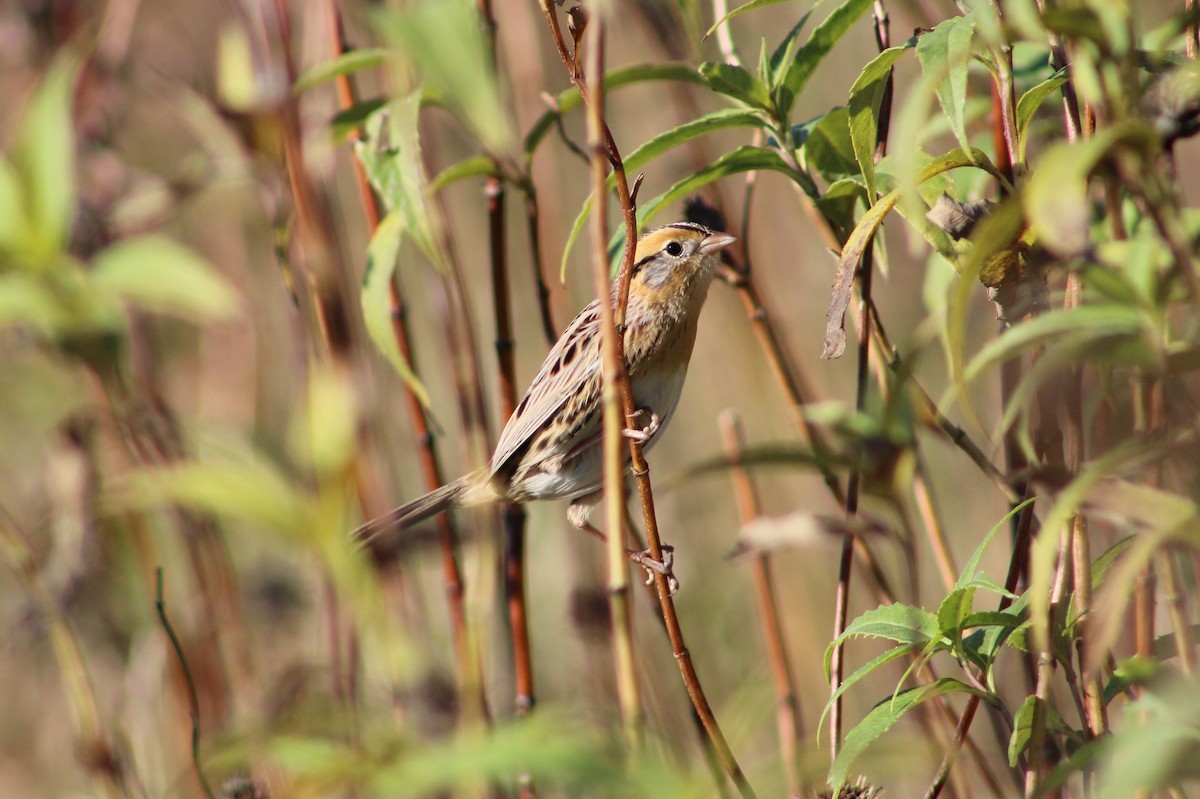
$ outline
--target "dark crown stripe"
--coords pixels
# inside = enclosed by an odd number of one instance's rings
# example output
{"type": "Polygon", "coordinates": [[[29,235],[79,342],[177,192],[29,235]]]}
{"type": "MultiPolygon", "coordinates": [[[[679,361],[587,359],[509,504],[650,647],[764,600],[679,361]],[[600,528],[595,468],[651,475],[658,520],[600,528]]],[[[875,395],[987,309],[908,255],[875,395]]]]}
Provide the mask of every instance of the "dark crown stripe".
{"type": "Polygon", "coordinates": [[[684,221],[666,225],[659,229],[673,228],[694,231],[705,235],[709,235],[714,232],[706,226],[696,223],[684,221]]]}

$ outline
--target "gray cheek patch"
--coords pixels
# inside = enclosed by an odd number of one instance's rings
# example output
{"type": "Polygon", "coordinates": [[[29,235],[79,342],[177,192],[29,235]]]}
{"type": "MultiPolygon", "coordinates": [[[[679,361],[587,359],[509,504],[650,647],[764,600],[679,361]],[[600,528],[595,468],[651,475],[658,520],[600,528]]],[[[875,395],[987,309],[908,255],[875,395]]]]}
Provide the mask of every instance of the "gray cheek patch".
{"type": "Polygon", "coordinates": [[[666,281],[676,264],[669,262],[658,262],[648,265],[642,271],[642,280],[649,286],[653,288],[658,288],[666,281]]]}

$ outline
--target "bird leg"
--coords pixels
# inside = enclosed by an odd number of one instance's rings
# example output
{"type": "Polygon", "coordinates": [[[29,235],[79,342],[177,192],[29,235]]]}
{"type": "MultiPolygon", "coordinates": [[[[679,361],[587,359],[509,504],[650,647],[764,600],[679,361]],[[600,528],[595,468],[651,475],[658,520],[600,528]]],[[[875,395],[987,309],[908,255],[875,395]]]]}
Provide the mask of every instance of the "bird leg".
{"type": "Polygon", "coordinates": [[[626,416],[627,422],[631,426],[622,430],[624,436],[640,443],[645,444],[659,429],[661,425],[661,417],[651,409],[642,407],[635,410],[633,414],[626,416]],[[636,426],[643,416],[648,421],[644,426],[638,427],[636,426]]]}
{"type": "MultiPolygon", "coordinates": [[[[664,575],[667,579],[669,592],[672,596],[679,591],[680,583],[672,572],[673,560],[673,547],[663,545],[662,550],[663,556],[661,561],[652,557],[648,549],[642,551],[626,548],[626,553],[630,560],[645,569],[647,573],[646,585],[652,584],[655,573],[664,575]]],[[[567,515],[573,526],[596,537],[600,540],[606,542],[608,536],[590,523],[590,515],[601,494],[597,492],[571,501],[567,515]]]]}

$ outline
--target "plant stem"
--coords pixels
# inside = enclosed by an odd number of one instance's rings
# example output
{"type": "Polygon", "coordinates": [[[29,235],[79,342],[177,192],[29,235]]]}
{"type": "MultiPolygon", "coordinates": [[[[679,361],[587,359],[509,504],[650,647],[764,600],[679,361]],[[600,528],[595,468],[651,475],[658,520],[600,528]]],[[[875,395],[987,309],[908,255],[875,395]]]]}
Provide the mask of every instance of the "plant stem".
{"type": "MultiPolygon", "coordinates": [[[[794,684],[783,628],[780,619],[771,570],[770,556],[765,552],[752,556],[751,565],[759,614],[776,692],[777,722],[782,763],[787,777],[789,796],[800,796],[802,787],[797,758],[797,747],[804,734],[799,697],[794,684]]],[[[743,527],[760,517],[760,505],[753,481],[738,461],[744,444],[740,421],[736,413],[730,409],[720,416],[720,425],[726,453],[733,465],[730,474],[743,527]]]]}
{"type": "MultiPolygon", "coordinates": [[[[615,342],[618,387],[626,419],[629,424],[638,417],[630,382],[620,378],[626,375],[623,337],[615,333],[623,329],[637,236],[636,212],[620,154],[603,117],[601,101],[591,95],[584,75],[567,50],[552,0],[542,0],[542,8],[561,59],[588,108],[590,130],[596,150],[602,148],[613,170],[624,220],[626,237],[624,254],[617,278],[617,293],[611,337],[602,340],[615,342]]],[[[654,573],[661,610],[676,661],[689,696],[707,732],[722,766],[744,798],[755,795],[727,743],[705,695],[685,645],[666,574],[654,573]]],[[[657,524],[648,467],[639,441],[628,439],[631,466],[640,496],[650,557],[662,563],[663,552],[657,524]]],[[[597,166],[598,154],[592,153],[592,179],[598,200],[605,193],[601,166],[597,166]]],[[[606,498],[611,533],[608,540],[624,540],[614,532],[620,529],[614,501],[606,498]]],[[[606,241],[596,239],[596,278],[599,283],[601,260],[607,270],[606,241]]],[[[606,419],[606,465],[613,456],[608,451],[612,430],[606,419]]],[[[590,46],[599,50],[598,33],[585,32],[590,46]]],[[[590,78],[603,80],[598,60],[590,78]]],[[[598,205],[592,212],[603,221],[603,209],[598,205]]],[[[603,312],[606,296],[597,284],[603,312]]],[[[606,494],[615,488],[606,474],[606,494]]],[[[610,548],[611,568],[615,568],[615,552],[610,548]]],[[[608,325],[601,323],[602,335],[609,336],[608,325]]],[[[599,24],[600,20],[592,20],[589,27],[599,24]]],[[[601,223],[593,219],[594,231],[601,223]]],[[[606,392],[611,381],[605,380],[606,392]]]]}

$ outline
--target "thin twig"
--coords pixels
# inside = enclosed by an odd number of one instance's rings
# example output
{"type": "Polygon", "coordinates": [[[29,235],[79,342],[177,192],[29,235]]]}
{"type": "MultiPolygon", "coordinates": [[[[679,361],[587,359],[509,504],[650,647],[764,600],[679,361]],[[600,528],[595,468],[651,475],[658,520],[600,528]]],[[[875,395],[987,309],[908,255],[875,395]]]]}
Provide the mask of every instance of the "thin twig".
{"type": "MultiPolygon", "coordinates": [[[[481,665],[470,647],[464,600],[464,587],[458,555],[458,536],[449,516],[441,513],[435,521],[452,632],[458,688],[469,706],[483,709],[481,665]]],[[[435,490],[445,483],[435,439],[431,433],[421,401],[406,383],[404,389],[405,403],[413,433],[420,470],[427,491],[435,490]]],[[[389,301],[392,332],[401,356],[415,372],[419,373],[415,354],[412,350],[405,303],[396,278],[389,282],[389,301]]],[[[374,234],[383,215],[380,199],[373,189],[360,160],[354,157],[352,163],[363,206],[369,233],[374,234]]],[[[346,51],[339,5],[333,0],[328,0],[326,6],[334,57],[346,51]]],[[[357,102],[357,94],[350,74],[342,74],[336,79],[339,107],[345,111],[357,102]]],[[[486,719],[486,710],[479,713],[486,719]]]]}
{"type": "MultiPolygon", "coordinates": [[[[595,126],[594,141],[597,146],[602,145],[612,167],[625,224],[626,240],[624,254],[617,278],[617,295],[612,338],[616,345],[618,374],[625,374],[624,338],[615,334],[616,330],[623,329],[637,236],[637,219],[627,177],[617,148],[602,115],[602,104],[591,96],[586,79],[567,50],[552,0],[542,0],[542,8],[561,59],[589,109],[589,124],[595,126]]],[[[654,579],[673,652],[692,703],[703,723],[722,766],[744,798],[755,795],[722,733],[696,673],[682,635],[667,575],[655,572],[654,579]]],[[[631,466],[640,496],[650,557],[660,563],[664,557],[658,529],[649,470],[639,442],[631,438],[628,442],[631,466]]],[[[628,422],[638,418],[630,381],[622,380],[619,385],[624,414],[628,422]]],[[[600,32],[588,34],[588,46],[598,47],[600,32]]],[[[599,159],[593,154],[593,184],[599,187],[596,163],[599,159]]],[[[617,515],[609,504],[609,524],[617,523],[617,515]]],[[[603,216],[599,207],[593,210],[593,216],[603,216]]],[[[601,75],[598,70],[589,77],[600,80],[601,75]]],[[[597,252],[597,280],[599,280],[599,252],[597,252]]],[[[607,304],[600,292],[602,310],[607,304]]],[[[601,20],[593,20],[589,26],[601,24],[601,20]]],[[[615,551],[610,548],[610,558],[615,559],[615,551]]],[[[606,461],[614,456],[606,451],[606,461]]],[[[610,540],[624,537],[612,534],[610,540]]],[[[605,192],[598,189],[597,199],[605,192]]]]}
{"type": "MultiPolygon", "coordinates": [[[[1034,502],[1028,502],[1018,516],[1012,554],[1005,582],[1005,592],[998,604],[998,610],[1003,611],[1014,602],[1010,595],[1014,594],[1025,568],[1026,557],[1034,528],[1034,502]]],[[[925,799],[937,799],[941,792],[958,755],[959,749],[967,738],[972,722],[981,700],[978,696],[972,695],[968,699],[955,732],[954,746],[947,752],[925,795],[925,799]]],[[[1031,496],[1027,487],[1025,494],[1026,501],[1031,496]]]]}
{"type": "Polygon", "coordinates": [[[180,641],[176,635],[167,617],[163,595],[163,570],[160,566],[156,571],[156,593],[155,606],[160,622],[170,641],[182,671],[188,695],[191,724],[191,752],[194,769],[205,795],[210,799],[214,799],[214,795],[202,768],[200,760],[200,740],[201,734],[199,701],[192,675],[180,641]]]}
{"type": "MultiPolygon", "coordinates": [[[[780,738],[781,757],[788,783],[789,796],[800,796],[802,787],[797,758],[797,745],[804,735],[799,697],[793,680],[788,650],[777,606],[769,553],[760,553],[750,559],[759,614],[776,692],[778,733],[780,738]]],[[[736,413],[731,410],[721,414],[720,423],[726,453],[732,464],[730,474],[743,526],[750,524],[760,516],[759,500],[752,480],[739,461],[744,444],[740,421],[736,413]]]]}
{"type": "MultiPolygon", "coordinates": [[[[604,437],[603,441],[604,501],[607,523],[608,585],[618,696],[627,743],[634,749],[640,748],[643,740],[643,712],[634,662],[630,608],[629,567],[622,529],[624,514],[624,451],[620,385],[628,379],[622,367],[621,337],[616,326],[616,315],[611,300],[607,245],[607,175],[608,159],[603,140],[603,80],[604,20],[599,18],[590,22],[586,43],[588,57],[587,72],[594,80],[587,96],[587,119],[588,141],[591,153],[590,172],[595,202],[591,222],[595,290],[599,299],[603,384],[602,405],[604,437]]],[[[577,68],[572,75],[582,81],[577,68]]],[[[549,15],[555,13],[547,6],[549,15]]]]}
{"type": "MultiPolygon", "coordinates": [[[[511,418],[516,409],[518,400],[515,370],[515,346],[512,331],[505,220],[505,185],[499,173],[487,175],[484,185],[484,195],[487,209],[494,323],[501,419],[511,418]]],[[[534,708],[535,698],[532,658],[530,648],[525,579],[525,533],[526,511],[520,503],[507,502],[502,509],[504,544],[502,552],[505,600],[508,612],[515,681],[515,707],[518,716],[526,715],[534,708]]],[[[497,70],[497,25],[491,0],[478,0],[477,5],[483,20],[489,59],[493,70],[497,70]]],[[[536,788],[529,773],[523,770],[518,779],[521,798],[536,796],[536,788]]]]}

